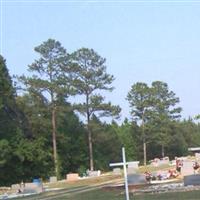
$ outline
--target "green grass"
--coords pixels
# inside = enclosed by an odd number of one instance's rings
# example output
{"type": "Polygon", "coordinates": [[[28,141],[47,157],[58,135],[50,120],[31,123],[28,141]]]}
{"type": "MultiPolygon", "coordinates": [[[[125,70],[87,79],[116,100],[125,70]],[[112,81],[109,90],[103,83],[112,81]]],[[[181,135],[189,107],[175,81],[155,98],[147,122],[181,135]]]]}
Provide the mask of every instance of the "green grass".
{"type": "Polygon", "coordinates": [[[147,167],[142,166],[139,168],[139,172],[142,173],[144,173],[146,171],[152,172],[160,170],[168,170],[174,168],[174,166],[164,165],[160,165],[162,166],[157,167],[150,165],[145,166],[147,167]]]}
{"type": "Polygon", "coordinates": [[[50,188],[72,188],[76,187],[87,186],[96,184],[101,183],[107,181],[118,179],[124,177],[121,175],[114,175],[107,173],[106,175],[98,177],[96,177],[88,179],[84,179],[75,181],[71,181],[67,182],[67,181],[62,182],[50,183],[44,184],[50,188]]]}
{"type": "MultiPolygon", "coordinates": [[[[186,192],[176,192],[168,193],[156,194],[152,194],[136,195],[130,194],[130,200],[199,200],[200,198],[200,191],[188,191],[186,192]]],[[[96,190],[94,191],[78,194],[74,194],[66,197],[60,198],[58,199],[61,200],[125,200],[125,195],[123,192],[117,191],[119,192],[114,191],[96,190]]]]}

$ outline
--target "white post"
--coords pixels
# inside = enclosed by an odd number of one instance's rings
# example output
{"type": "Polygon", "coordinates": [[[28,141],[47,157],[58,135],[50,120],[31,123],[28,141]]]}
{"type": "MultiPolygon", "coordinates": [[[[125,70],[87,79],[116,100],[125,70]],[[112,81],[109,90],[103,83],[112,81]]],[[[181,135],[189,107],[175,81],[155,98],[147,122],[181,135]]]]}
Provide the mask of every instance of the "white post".
{"type": "Polygon", "coordinates": [[[123,146],[122,150],[123,164],[124,172],[125,186],[126,196],[126,200],[129,200],[129,191],[128,186],[127,171],[126,166],[127,162],[126,164],[125,150],[123,146]]]}

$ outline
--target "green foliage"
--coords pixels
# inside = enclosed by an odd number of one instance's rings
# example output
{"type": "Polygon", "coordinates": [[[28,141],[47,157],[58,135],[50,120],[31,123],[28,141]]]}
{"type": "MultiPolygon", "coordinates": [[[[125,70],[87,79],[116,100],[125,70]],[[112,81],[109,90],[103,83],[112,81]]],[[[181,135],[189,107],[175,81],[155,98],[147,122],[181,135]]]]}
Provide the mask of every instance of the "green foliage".
{"type": "Polygon", "coordinates": [[[114,162],[119,162],[121,159],[121,150],[122,144],[112,124],[111,125],[104,123],[103,123],[94,115],[93,115],[90,123],[92,132],[93,134],[94,154],[94,162],[97,169],[104,170],[108,170],[109,168],[109,163],[114,162]]]}
{"type": "Polygon", "coordinates": [[[82,115],[86,117],[87,122],[88,136],[89,153],[90,163],[90,169],[92,170],[94,169],[93,158],[92,135],[92,131],[90,123],[91,117],[94,114],[99,117],[104,117],[113,116],[118,117],[121,110],[119,106],[114,106],[110,103],[112,102],[104,103],[104,97],[98,92],[103,91],[112,91],[114,87],[110,86],[114,79],[114,77],[106,72],[105,59],[101,57],[92,49],[82,48],[71,54],[71,65],[73,68],[73,85],[79,95],[83,95],[85,99],[85,102],[74,105],[74,108],[79,111],[82,115]]]}
{"type": "Polygon", "coordinates": [[[32,76],[30,77],[21,76],[20,79],[26,86],[28,91],[33,94],[47,102],[49,103],[51,113],[52,131],[53,154],[55,170],[55,175],[58,176],[58,171],[59,165],[58,167],[56,134],[57,130],[56,123],[56,115],[59,104],[58,103],[59,98],[61,95],[66,98],[70,92],[69,76],[68,71],[69,73],[68,66],[68,55],[65,49],[61,46],[60,42],[56,41],[52,39],[48,39],[47,41],[36,47],[35,46],[35,51],[40,54],[40,58],[30,65],[29,66],[29,71],[32,72],[32,76]]]}
{"type": "MultiPolygon", "coordinates": [[[[124,146],[126,151],[127,160],[142,160],[143,143],[147,145],[147,155],[149,159],[161,156],[160,151],[171,158],[177,156],[186,155],[188,147],[195,147],[200,145],[200,124],[190,118],[187,120],[180,120],[180,116],[181,108],[177,106],[179,99],[174,92],[169,90],[167,83],[156,81],[149,86],[145,83],[139,82],[133,85],[127,96],[130,105],[133,122],[129,122],[126,118],[121,126],[114,121],[110,124],[100,122],[100,117],[118,117],[121,110],[119,106],[113,106],[111,102],[105,102],[105,98],[100,92],[111,91],[115,88],[111,87],[114,77],[106,72],[105,59],[100,56],[92,49],[83,48],[78,50],[70,55],[65,50],[58,41],[50,39],[35,48],[35,51],[40,54],[39,59],[34,61],[33,64],[29,65],[30,77],[21,76],[20,79],[26,86],[26,92],[21,96],[17,96],[7,69],[4,58],[0,56],[0,177],[0,185],[4,186],[23,181],[30,181],[35,177],[46,179],[50,176],[55,174],[52,153],[57,156],[57,169],[60,175],[60,178],[64,178],[68,172],[77,172],[82,175],[94,163],[97,168],[103,170],[109,170],[109,163],[121,161],[121,147],[124,146]],[[69,96],[74,94],[83,96],[85,101],[72,105],[67,101],[69,96]],[[86,125],[83,124],[75,113],[74,109],[86,117],[86,125]],[[54,151],[51,150],[54,143],[54,151]],[[89,147],[89,159],[88,156],[88,145],[89,147]],[[55,144],[57,149],[55,152],[55,144]]],[[[199,119],[198,115],[195,119],[199,119]]]]}
{"type": "Polygon", "coordinates": [[[182,109],[180,107],[176,107],[176,106],[179,102],[179,98],[174,95],[176,94],[172,91],[169,91],[167,83],[165,83],[160,81],[156,81],[152,83],[151,91],[152,91],[152,112],[150,123],[151,123],[154,134],[152,137],[156,144],[161,146],[161,150],[162,152],[161,156],[164,157],[165,155],[164,148],[168,146],[168,144],[174,141],[171,141],[170,131],[169,129],[171,121],[175,120],[180,118],[180,113],[182,109]]]}
{"type": "MultiPolygon", "coordinates": [[[[146,146],[146,142],[153,144],[156,146],[161,146],[162,157],[164,157],[164,148],[168,146],[172,139],[169,131],[169,124],[174,120],[180,117],[181,108],[176,106],[179,102],[179,98],[176,97],[174,91],[169,91],[168,86],[166,83],[160,81],[156,81],[152,83],[150,88],[146,83],[137,83],[133,85],[127,96],[127,100],[128,100],[131,108],[131,112],[133,119],[141,122],[141,130],[143,141],[143,145],[146,146]]],[[[144,161],[145,163],[146,156],[145,147],[144,150],[144,161]]]]}
{"type": "Polygon", "coordinates": [[[117,116],[121,110],[118,106],[114,106],[109,102],[104,104],[104,97],[98,93],[104,90],[108,91],[112,91],[114,88],[110,86],[114,79],[114,77],[106,72],[106,67],[105,62],[106,60],[98,55],[93,49],[82,48],[71,54],[71,64],[73,67],[74,76],[73,85],[76,89],[79,94],[85,96],[86,100],[84,103],[78,104],[74,106],[80,113],[89,118],[95,113],[100,115],[98,117],[117,116]]]}
{"type": "Polygon", "coordinates": [[[0,156],[0,168],[3,168],[7,163],[8,162],[10,161],[11,157],[12,150],[10,146],[9,147],[9,142],[7,140],[3,139],[1,140],[0,141],[0,153],[1,151],[0,156]]]}
{"type": "MultiPolygon", "coordinates": [[[[87,166],[88,157],[87,156],[86,135],[85,130],[83,125],[78,118],[74,113],[70,104],[65,102],[65,100],[60,98],[59,105],[56,122],[57,126],[57,138],[58,154],[59,178],[65,177],[67,173],[72,172],[77,172],[81,164],[87,166]]],[[[19,106],[23,110],[27,117],[33,133],[33,137],[37,141],[45,138],[45,144],[48,155],[52,154],[51,145],[52,147],[52,139],[49,133],[51,130],[51,123],[50,108],[49,104],[31,93],[26,94],[26,95],[18,97],[17,100],[19,106]]],[[[45,166],[46,173],[42,174],[46,177],[49,175],[53,175],[52,162],[52,158],[49,158],[48,166],[45,166]]],[[[37,148],[40,149],[40,147],[37,148]]]]}
{"type": "Polygon", "coordinates": [[[11,138],[15,131],[15,130],[19,125],[19,120],[16,106],[15,99],[15,91],[13,87],[12,86],[12,81],[8,73],[8,72],[5,61],[1,55],[0,57],[0,139],[6,139],[11,138]]]}
{"type": "Polygon", "coordinates": [[[66,174],[70,172],[78,172],[80,166],[85,166],[85,168],[89,166],[87,166],[88,161],[87,150],[87,142],[86,131],[83,124],[79,121],[79,119],[74,113],[70,104],[66,103],[64,103],[58,114],[57,120],[58,132],[57,136],[58,145],[58,149],[60,164],[60,173],[63,178],[66,174]]]}
{"type": "Polygon", "coordinates": [[[145,120],[143,121],[147,121],[149,118],[149,112],[148,112],[151,107],[152,103],[151,94],[150,89],[146,83],[139,82],[133,85],[132,85],[131,89],[128,94],[127,97],[127,99],[130,105],[131,110],[131,114],[133,118],[133,120],[140,121],[145,120]]]}
{"type": "Polygon", "coordinates": [[[125,146],[126,154],[126,158],[128,161],[132,161],[137,159],[137,153],[138,153],[136,145],[136,137],[138,130],[137,130],[138,128],[136,124],[128,122],[128,121],[126,118],[123,123],[122,123],[120,127],[118,124],[114,123],[113,122],[112,126],[116,132],[117,136],[118,136],[121,143],[124,148],[125,146]]]}
{"type": "Polygon", "coordinates": [[[22,96],[17,96],[16,100],[18,107],[22,110],[26,117],[28,121],[30,129],[31,129],[32,137],[35,138],[42,136],[48,139],[49,140],[51,140],[51,134],[49,134],[51,131],[51,114],[50,107],[47,101],[43,98],[34,94],[35,93],[27,93],[22,96]]]}
{"type": "Polygon", "coordinates": [[[7,140],[0,140],[0,151],[1,149],[0,158],[0,168],[1,172],[0,177],[0,185],[4,186],[6,185],[10,185],[11,183],[15,183],[23,181],[32,181],[33,177],[38,177],[47,178],[50,174],[49,170],[51,165],[51,155],[48,150],[46,146],[46,141],[43,137],[35,140],[30,140],[24,137],[18,129],[12,139],[8,142],[7,140]]]}

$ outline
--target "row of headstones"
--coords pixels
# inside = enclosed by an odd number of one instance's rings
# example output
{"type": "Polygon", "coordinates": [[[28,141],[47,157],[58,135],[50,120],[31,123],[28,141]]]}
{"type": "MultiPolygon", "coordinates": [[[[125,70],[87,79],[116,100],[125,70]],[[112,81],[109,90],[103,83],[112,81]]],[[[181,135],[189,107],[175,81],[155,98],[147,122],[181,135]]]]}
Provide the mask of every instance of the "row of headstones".
{"type": "MultiPolygon", "coordinates": [[[[70,173],[66,175],[66,181],[75,181],[80,179],[79,174],[77,173],[70,173]]],[[[89,177],[97,177],[101,175],[101,171],[100,170],[96,171],[93,171],[87,170],[86,174],[88,178],[89,177]]],[[[57,177],[53,176],[54,177],[50,177],[49,182],[52,183],[57,182],[57,177]]]]}
{"type": "MultiPolygon", "coordinates": [[[[36,180],[35,180],[31,183],[27,183],[15,184],[11,185],[11,189],[15,191],[17,193],[21,193],[25,194],[30,193],[40,193],[44,191],[44,188],[42,183],[43,182],[38,179],[36,180]]],[[[75,181],[79,179],[80,179],[79,174],[77,173],[71,173],[66,175],[66,181],[75,181]]],[[[88,173],[88,177],[95,177],[100,176],[101,172],[99,170],[97,171],[89,171],[88,169],[87,175],[88,173]]],[[[54,183],[57,182],[57,177],[53,176],[54,177],[50,177],[49,181],[50,183],[54,183]]]]}
{"type": "Polygon", "coordinates": [[[29,194],[32,193],[40,193],[44,191],[44,190],[42,182],[32,182],[34,183],[29,183],[15,184],[11,185],[11,190],[13,190],[17,193],[29,194]]]}
{"type": "Polygon", "coordinates": [[[184,158],[179,158],[177,159],[181,160],[182,164],[180,174],[181,172],[182,177],[183,176],[191,175],[197,173],[194,169],[195,160],[196,161],[200,162],[199,161],[199,158],[198,160],[196,156],[196,160],[187,159],[187,157],[182,157],[184,158]]]}
{"type": "MultiPolygon", "coordinates": [[[[200,185],[200,175],[198,174],[194,175],[195,172],[193,168],[194,162],[193,160],[190,160],[186,158],[183,158],[183,164],[181,168],[181,174],[184,178],[184,185],[200,185]]],[[[127,165],[128,183],[133,185],[136,184],[145,184],[147,183],[145,175],[137,173],[138,171],[138,167],[139,161],[134,161],[136,162],[129,162],[128,167],[127,165]]],[[[122,174],[122,170],[119,168],[114,168],[113,170],[113,174],[118,175],[118,174],[122,174]]],[[[158,161],[158,165],[166,164],[168,163],[169,165],[169,161],[170,160],[166,159],[162,161],[158,161]]],[[[196,159],[198,155],[200,159],[200,154],[194,156],[196,156],[196,159]]]]}
{"type": "MultiPolygon", "coordinates": [[[[133,162],[129,162],[128,165],[127,169],[128,179],[129,184],[141,183],[142,184],[146,183],[145,175],[137,174],[139,161],[135,161],[133,162]]],[[[188,160],[183,160],[183,165],[181,169],[181,173],[183,176],[187,176],[189,177],[184,178],[184,183],[187,185],[192,183],[190,182],[195,182],[196,185],[198,181],[200,185],[200,175],[198,176],[188,176],[194,174],[193,165],[194,161],[188,160]]],[[[44,190],[43,187],[42,183],[38,182],[34,182],[36,183],[32,183],[18,184],[12,185],[12,189],[14,189],[17,191],[25,193],[39,193],[43,191],[44,190]]],[[[79,179],[79,175],[76,173],[71,173],[66,175],[66,180],[69,181],[74,181],[79,179]]],[[[102,173],[99,171],[88,171],[88,176],[91,177],[99,176],[102,173]]],[[[119,168],[114,168],[113,171],[114,174],[121,174],[121,169],[119,168]]],[[[58,182],[56,177],[50,177],[50,183],[58,182]]]]}
{"type": "MultiPolygon", "coordinates": [[[[180,158],[178,159],[182,159],[181,175],[184,176],[191,175],[195,173],[193,166],[195,161],[190,159],[187,159],[187,157],[182,157],[184,158],[180,158]]],[[[136,162],[128,162],[131,164],[128,164],[127,171],[128,174],[136,173],[138,171],[138,167],[139,161],[134,161],[136,162]]],[[[156,164],[154,163],[153,165],[155,166],[159,166],[167,164],[170,164],[170,162],[167,156],[166,158],[161,160],[157,159],[155,160],[156,164]]],[[[114,174],[118,174],[120,173],[120,169],[118,168],[114,168],[113,170],[114,174]]],[[[195,160],[200,160],[200,154],[199,153],[195,154],[195,160]]],[[[175,165],[175,162],[174,163],[175,165]]]]}
{"type": "MultiPolygon", "coordinates": [[[[128,162],[127,169],[127,174],[137,173],[139,168],[139,161],[131,161],[133,162],[128,162]]],[[[120,175],[122,172],[120,168],[118,166],[117,168],[113,168],[113,174],[116,175],[120,175]]]]}
{"type": "Polygon", "coordinates": [[[162,165],[166,165],[170,164],[170,162],[169,157],[165,157],[161,159],[157,158],[155,158],[155,159],[151,161],[151,165],[155,167],[158,167],[162,165]]]}

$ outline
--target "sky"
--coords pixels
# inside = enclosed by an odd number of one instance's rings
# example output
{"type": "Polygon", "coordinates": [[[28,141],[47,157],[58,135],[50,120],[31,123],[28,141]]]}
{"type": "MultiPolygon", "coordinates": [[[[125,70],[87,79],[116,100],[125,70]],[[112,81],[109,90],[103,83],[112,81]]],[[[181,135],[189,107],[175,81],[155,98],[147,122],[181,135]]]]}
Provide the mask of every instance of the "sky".
{"type": "Polygon", "coordinates": [[[193,117],[200,113],[200,33],[200,1],[125,1],[114,1],[109,0],[105,1],[69,1],[65,0],[59,1],[55,1],[51,0],[47,1],[28,0],[24,1],[14,0],[1,0],[1,53],[7,61],[7,66],[11,75],[16,75],[28,74],[26,67],[39,57],[34,51],[34,48],[50,38],[60,41],[69,53],[83,47],[92,48],[100,55],[106,59],[107,72],[115,76],[115,80],[113,83],[115,90],[111,93],[105,93],[106,100],[118,105],[122,108],[121,121],[126,117],[130,120],[130,109],[126,97],[133,84],[137,82],[143,82],[150,84],[154,81],[162,81],[167,83],[169,87],[180,99],[180,105],[183,109],[182,116],[184,118],[193,117]]]}

